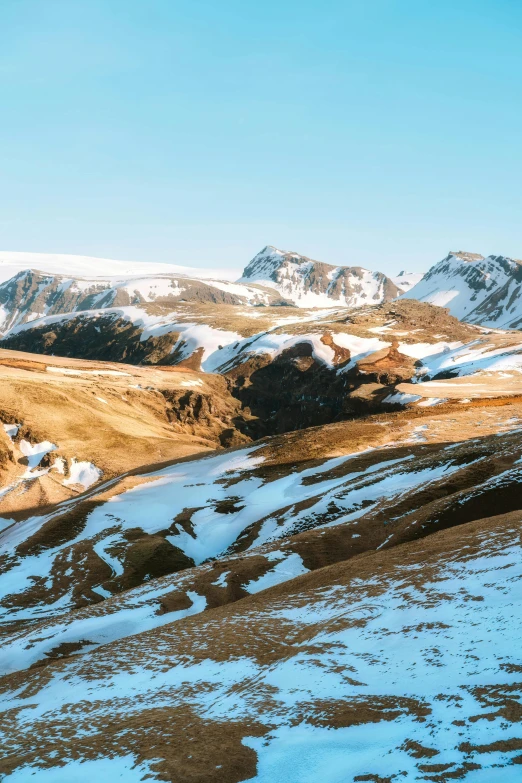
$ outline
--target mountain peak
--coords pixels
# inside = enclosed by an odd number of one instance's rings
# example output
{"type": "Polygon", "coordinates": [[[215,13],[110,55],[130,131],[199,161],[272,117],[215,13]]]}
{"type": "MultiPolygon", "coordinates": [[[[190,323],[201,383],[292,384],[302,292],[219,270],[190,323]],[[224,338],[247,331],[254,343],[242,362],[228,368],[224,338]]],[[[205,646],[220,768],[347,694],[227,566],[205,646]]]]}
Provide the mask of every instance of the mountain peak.
{"type": "Polygon", "coordinates": [[[460,251],[451,253],[431,268],[420,282],[405,293],[404,297],[411,298],[448,308],[450,313],[461,320],[485,326],[516,329],[522,325],[522,270],[518,263],[507,257],[491,255],[485,257],[479,254],[460,251]]]}
{"type": "Polygon", "coordinates": [[[336,266],[312,259],[308,257],[292,251],[284,251],[268,244],[247,265],[239,282],[246,283],[258,282],[265,286],[276,288],[284,298],[301,307],[318,307],[347,306],[354,307],[367,304],[376,304],[396,298],[405,288],[400,288],[389,278],[379,272],[372,272],[357,266],[336,266]]]}

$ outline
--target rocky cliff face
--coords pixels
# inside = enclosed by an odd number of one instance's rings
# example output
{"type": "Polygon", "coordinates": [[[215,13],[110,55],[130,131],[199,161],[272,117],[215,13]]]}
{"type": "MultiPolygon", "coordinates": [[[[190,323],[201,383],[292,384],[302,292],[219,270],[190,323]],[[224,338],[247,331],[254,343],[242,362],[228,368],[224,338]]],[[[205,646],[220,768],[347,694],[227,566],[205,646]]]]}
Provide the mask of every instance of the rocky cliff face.
{"type": "Polygon", "coordinates": [[[244,283],[256,282],[276,289],[286,299],[301,307],[321,307],[344,306],[355,307],[368,304],[375,304],[396,298],[401,292],[392,280],[379,272],[372,272],[357,266],[334,266],[317,261],[293,252],[282,251],[272,246],[267,246],[247,265],[239,282],[244,283]]]}

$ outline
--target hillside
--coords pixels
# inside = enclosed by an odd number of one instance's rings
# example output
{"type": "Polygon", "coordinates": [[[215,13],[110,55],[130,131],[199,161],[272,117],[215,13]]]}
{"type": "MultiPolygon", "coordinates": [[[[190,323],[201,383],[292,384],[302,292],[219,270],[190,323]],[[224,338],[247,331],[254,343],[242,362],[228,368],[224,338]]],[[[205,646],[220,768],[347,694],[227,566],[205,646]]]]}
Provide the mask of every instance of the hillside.
{"type": "Polygon", "coordinates": [[[180,302],[192,302],[250,306],[287,304],[275,291],[257,286],[240,285],[226,281],[204,280],[183,276],[163,275],[116,278],[74,278],[44,273],[32,270],[24,270],[0,285],[0,334],[7,334],[20,325],[48,316],[128,305],[137,305],[150,302],[168,304],[172,307],[180,302]]]}
{"type": "MultiPolygon", "coordinates": [[[[416,302],[402,301],[348,311],[344,309],[315,311],[288,310],[275,307],[253,308],[188,303],[173,310],[167,305],[144,305],[50,317],[14,328],[1,344],[12,349],[97,360],[172,366],[219,374],[225,377],[230,391],[251,417],[245,425],[245,434],[253,438],[357,416],[380,408],[394,392],[398,383],[426,381],[429,377],[418,362],[447,360],[454,371],[462,362],[460,358],[451,364],[452,351],[466,352],[472,342],[485,347],[492,342],[476,327],[463,324],[440,308],[416,302]]],[[[511,349],[513,338],[507,333],[494,336],[495,350],[501,353],[509,348],[510,362],[517,362],[518,349],[511,349]]]]}

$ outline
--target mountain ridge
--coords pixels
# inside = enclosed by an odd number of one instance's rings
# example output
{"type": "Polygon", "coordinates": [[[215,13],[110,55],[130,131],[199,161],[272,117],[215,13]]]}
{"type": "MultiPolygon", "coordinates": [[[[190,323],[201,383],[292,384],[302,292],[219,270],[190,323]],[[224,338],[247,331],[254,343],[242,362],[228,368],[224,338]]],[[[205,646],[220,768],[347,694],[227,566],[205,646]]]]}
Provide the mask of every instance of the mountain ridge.
{"type": "Polygon", "coordinates": [[[172,306],[184,301],[206,302],[220,304],[253,306],[258,305],[288,305],[273,289],[256,285],[239,285],[233,282],[206,278],[202,279],[166,273],[145,275],[92,277],[75,277],[41,272],[37,270],[29,269],[18,272],[15,276],[0,284],[0,336],[23,324],[48,316],[119,306],[137,305],[149,302],[168,302],[172,306]]]}

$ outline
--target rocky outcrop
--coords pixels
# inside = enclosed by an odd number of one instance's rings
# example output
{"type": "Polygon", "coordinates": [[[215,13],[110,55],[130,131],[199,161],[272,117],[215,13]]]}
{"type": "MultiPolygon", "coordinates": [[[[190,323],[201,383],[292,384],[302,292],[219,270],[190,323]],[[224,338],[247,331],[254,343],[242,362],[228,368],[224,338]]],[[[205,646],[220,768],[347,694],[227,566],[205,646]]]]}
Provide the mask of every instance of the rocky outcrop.
{"type": "Polygon", "coordinates": [[[176,364],[180,357],[171,353],[179,338],[179,333],[174,331],[160,336],[152,336],[145,340],[141,339],[143,331],[141,327],[126,319],[112,313],[95,318],[80,315],[29,329],[6,337],[2,342],[3,347],[43,354],[50,354],[65,357],[121,362],[136,364],[176,364]]]}
{"type": "Polygon", "coordinates": [[[395,382],[413,378],[416,363],[409,357],[404,357],[395,349],[386,349],[375,361],[359,362],[352,368],[345,369],[350,361],[349,351],[345,350],[337,354],[335,364],[330,367],[314,359],[311,343],[302,341],[273,359],[266,355],[252,357],[226,374],[233,393],[254,418],[245,423],[245,432],[255,439],[261,437],[353,418],[380,410],[383,399],[390,393],[395,382]]]}
{"type": "Polygon", "coordinates": [[[248,416],[243,415],[235,398],[229,395],[225,379],[221,379],[223,387],[218,395],[215,388],[211,393],[203,393],[199,391],[178,389],[159,389],[166,402],[166,415],[170,423],[181,432],[207,438],[214,438],[217,446],[228,448],[245,443],[250,439],[242,432],[248,429],[248,416]]]}
{"type": "Polygon", "coordinates": [[[415,373],[416,364],[416,360],[411,357],[401,353],[398,349],[398,341],[394,339],[391,346],[375,352],[361,359],[357,363],[357,369],[360,374],[366,376],[369,382],[375,382],[380,384],[389,385],[399,383],[411,379],[415,373]]]}

